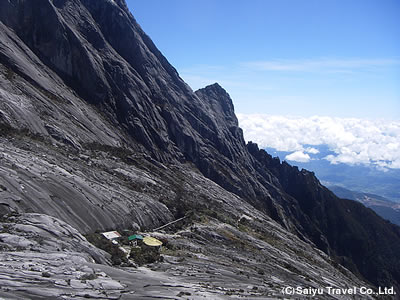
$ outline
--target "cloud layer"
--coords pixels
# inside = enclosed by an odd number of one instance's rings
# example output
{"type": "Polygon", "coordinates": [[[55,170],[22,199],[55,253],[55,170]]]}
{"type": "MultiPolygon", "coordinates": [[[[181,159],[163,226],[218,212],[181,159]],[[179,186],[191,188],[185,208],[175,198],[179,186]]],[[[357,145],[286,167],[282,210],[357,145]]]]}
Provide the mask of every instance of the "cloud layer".
{"type": "Polygon", "coordinates": [[[313,155],[317,154],[318,150],[309,146],[327,145],[334,154],[328,155],[323,158],[334,164],[340,163],[374,165],[380,168],[400,168],[400,121],[376,120],[370,120],[351,118],[338,118],[314,116],[309,118],[299,117],[274,116],[255,114],[238,114],[240,125],[243,129],[246,140],[258,143],[261,148],[269,147],[281,151],[293,152],[285,159],[303,162],[313,159],[313,155]]]}
{"type": "Polygon", "coordinates": [[[286,156],[285,159],[290,161],[305,162],[309,162],[311,158],[310,157],[307,153],[305,153],[302,151],[296,151],[286,156]]]}
{"type": "Polygon", "coordinates": [[[245,67],[261,71],[287,71],[294,72],[292,71],[311,72],[319,71],[344,72],[359,69],[367,69],[371,68],[398,65],[400,64],[400,60],[396,59],[311,59],[307,60],[279,60],[259,61],[243,63],[242,65],[245,67]]]}

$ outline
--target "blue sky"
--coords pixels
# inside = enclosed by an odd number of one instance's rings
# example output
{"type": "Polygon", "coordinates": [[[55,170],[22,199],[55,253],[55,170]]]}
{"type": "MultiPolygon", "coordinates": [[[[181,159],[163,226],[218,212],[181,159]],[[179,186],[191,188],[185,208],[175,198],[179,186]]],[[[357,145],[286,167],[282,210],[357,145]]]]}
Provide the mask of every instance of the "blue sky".
{"type": "Polygon", "coordinates": [[[237,112],[246,114],[259,113],[276,115],[350,117],[375,119],[379,118],[400,120],[400,1],[396,0],[273,0],[255,0],[249,1],[229,0],[206,0],[198,1],[176,0],[127,0],[128,6],[141,26],[184,79],[194,90],[218,81],[231,95],[237,112]]]}

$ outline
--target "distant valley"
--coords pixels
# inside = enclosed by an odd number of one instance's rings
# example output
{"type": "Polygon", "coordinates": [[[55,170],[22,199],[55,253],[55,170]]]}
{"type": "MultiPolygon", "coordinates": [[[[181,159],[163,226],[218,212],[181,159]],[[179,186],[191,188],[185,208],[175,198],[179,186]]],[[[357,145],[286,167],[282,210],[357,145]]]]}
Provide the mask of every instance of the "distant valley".
{"type": "MultiPolygon", "coordinates": [[[[399,174],[389,169],[400,166],[400,160],[397,156],[397,123],[377,135],[391,140],[392,144],[370,142],[365,161],[377,161],[387,172],[330,164],[322,158],[331,153],[326,149],[309,147],[291,154],[290,159],[310,162],[299,166],[316,172],[301,170],[268,154],[261,143],[246,142],[247,134],[239,125],[231,96],[217,82],[194,92],[157,48],[132,15],[125,0],[45,0],[41,1],[9,0],[0,3],[0,299],[216,299],[304,299],[311,295],[286,293],[286,288],[299,287],[318,289],[327,294],[320,299],[346,299],[345,295],[329,295],[329,286],[341,289],[390,287],[397,290],[384,299],[400,299],[400,227],[385,220],[359,202],[339,198],[318,179],[348,188],[398,199],[399,174]]],[[[274,131],[255,126],[258,131],[280,135],[282,144],[298,151],[305,144],[330,144],[317,139],[293,145],[286,135],[319,137],[327,135],[330,141],[342,141],[347,147],[336,148],[335,161],[360,161],[353,142],[362,140],[345,133],[345,129],[355,123],[351,120],[337,130],[336,119],[314,118],[310,128],[317,122],[331,126],[331,133],[307,131],[296,132],[298,120],[291,121],[291,127],[284,130],[285,118],[274,131]]],[[[360,294],[354,298],[372,299],[360,294]]]]}
{"type": "Polygon", "coordinates": [[[379,215],[395,224],[400,225],[400,204],[389,200],[383,197],[377,195],[352,191],[339,186],[330,186],[329,188],[339,197],[341,198],[359,201],[367,207],[371,208],[379,215]]]}
{"type": "Polygon", "coordinates": [[[304,168],[315,173],[322,183],[327,187],[338,186],[354,191],[373,194],[381,196],[395,202],[400,202],[400,169],[388,169],[382,170],[364,165],[351,165],[340,163],[336,164],[332,164],[327,160],[323,158],[334,153],[325,145],[304,145],[304,147],[311,147],[319,151],[315,154],[309,153],[311,159],[306,162],[294,161],[285,158],[294,152],[281,151],[271,148],[264,149],[273,156],[279,157],[281,161],[285,160],[292,165],[296,166],[300,169],[304,168]]]}
{"type": "Polygon", "coordinates": [[[400,186],[400,171],[395,169],[385,170],[379,170],[374,167],[369,167],[360,165],[332,164],[323,158],[331,154],[327,146],[312,146],[312,148],[317,149],[318,153],[312,154],[312,159],[307,162],[292,161],[288,160],[292,152],[280,151],[270,148],[265,150],[273,156],[277,156],[282,160],[287,160],[291,165],[296,166],[300,169],[306,169],[315,173],[318,179],[340,198],[354,200],[362,203],[373,210],[379,215],[394,224],[400,225],[400,191],[398,187],[400,186]]]}

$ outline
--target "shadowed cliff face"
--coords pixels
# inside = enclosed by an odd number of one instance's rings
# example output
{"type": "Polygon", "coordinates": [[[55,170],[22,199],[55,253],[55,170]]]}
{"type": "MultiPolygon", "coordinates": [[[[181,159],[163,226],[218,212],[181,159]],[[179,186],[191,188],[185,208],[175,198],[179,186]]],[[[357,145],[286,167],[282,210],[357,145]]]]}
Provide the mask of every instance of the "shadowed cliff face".
{"type": "MultiPolygon", "coordinates": [[[[251,156],[247,152],[242,132],[238,126],[230,96],[217,84],[193,93],[141,29],[122,2],[106,1],[43,1],[38,6],[31,1],[14,1],[2,3],[5,43],[2,62],[28,81],[32,81],[54,95],[62,95],[66,85],[75,95],[65,95],[65,102],[78,97],[98,108],[106,118],[99,121],[114,132],[113,127],[120,128],[121,135],[107,140],[95,132],[92,139],[97,142],[116,145],[127,144],[136,148],[137,144],[154,158],[163,162],[192,161],[202,173],[230,191],[244,197],[259,207],[268,211],[277,220],[288,228],[296,227],[282,212],[281,203],[286,201],[277,189],[270,184],[271,176],[257,179],[251,156]],[[38,65],[43,71],[39,78],[35,71],[26,66],[38,65]],[[59,80],[59,89],[50,83],[59,80]]],[[[28,124],[28,128],[69,143],[78,147],[87,142],[87,138],[79,138],[92,134],[93,130],[84,130],[90,127],[99,127],[96,119],[88,125],[86,120],[79,119],[80,125],[53,126],[66,116],[44,122],[43,114],[51,118],[53,109],[46,106],[35,116],[31,116],[39,130],[28,124]]],[[[7,120],[20,119],[21,112],[4,115],[7,120]]],[[[82,105],[73,103],[74,110],[82,105]]],[[[40,104],[32,103],[34,107],[40,104]]]]}
{"type": "Polygon", "coordinates": [[[2,204],[13,209],[50,213],[86,231],[135,222],[144,227],[153,228],[193,209],[196,202],[207,206],[208,199],[217,198],[229,199],[229,191],[235,194],[245,203],[270,216],[287,230],[314,244],[375,284],[398,284],[400,257],[398,228],[386,223],[367,209],[352,202],[340,200],[320,184],[313,174],[281,163],[253,144],[246,145],[234,111],[232,101],[226,91],[216,83],[193,93],[136,22],[123,1],[59,0],[13,0],[0,2],[0,62],[1,66],[0,95],[0,120],[3,129],[2,148],[4,155],[1,174],[12,178],[3,184],[7,197],[2,204]],[[218,184],[224,191],[213,196],[195,180],[186,182],[182,180],[192,168],[218,184]],[[378,255],[385,268],[378,272],[378,263],[370,264],[370,255],[378,255]],[[183,203],[182,191],[186,191],[192,185],[192,195],[185,195],[190,201],[183,203]],[[208,198],[195,198],[196,185],[208,198]],[[31,154],[32,166],[25,168],[31,154]]]}
{"type": "Polygon", "coordinates": [[[297,200],[302,212],[307,217],[299,219],[305,233],[319,248],[335,257],[339,262],[357,274],[361,274],[367,279],[375,284],[387,285],[395,282],[398,287],[400,273],[398,262],[400,228],[383,219],[360,203],[351,200],[339,199],[329,190],[320,184],[314,173],[304,170],[299,171],[297,167],[292,167],[284,161],[281,165],[278,158],[273,158],[263,150],[259,150],[256,144],[249,143],[248,147],[251,154],[278,178],[283,190],[297,200]]]}

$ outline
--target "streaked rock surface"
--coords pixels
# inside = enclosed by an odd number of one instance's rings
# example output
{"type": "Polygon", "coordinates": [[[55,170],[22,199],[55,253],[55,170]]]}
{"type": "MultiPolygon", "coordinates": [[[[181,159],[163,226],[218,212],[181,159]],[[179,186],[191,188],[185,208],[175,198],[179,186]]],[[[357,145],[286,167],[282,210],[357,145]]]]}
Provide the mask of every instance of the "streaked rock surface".
{"type": "MultiPolygon", "coordinates": [[[[286,286],[305,285],[315,287],[337,286],[344,287],[361,286],[366,285],[344,268],[335,269],[327,256],[284,231],[266,217],[261,215],[254,215],[249,221],[248,225],[239,227],[223,223],[211,218],[198,222],[173,234],[155,232],[151,235],[168,241],[168,248],[163,249],[164,262],[137,268],[119,268],[110,266],[109,255],[93,246],[74,228],[62,221],[46,215],[30,213],[20,215],[16,214],[5,219],[0,224],[0,296],[9,299],[139,299],[144,298],[183,299],[227,299],[231,296],[260,299],[274,299],[282,295],[281,289],[286,286]],[[268,232],[269,238],[260,239],[261,234],[265,237],[268,232]]],[[[243,210],[239,213],[249,212],[243,210]]]]}
{"type": "MultiPolygon", "coordinates": [[[[7,0],[0,3],[0,215],[14,212],[46,214],[66,222],[82,233],[119,228],[150,230],[186,215],[192,217],[180,228],[168,229],[180,235],[172,240],[190,253],[205,249],[205,257],[221,269],[221,285],[206,291],[222,290],[221,295],[229,292],[232,268],[245,268],[249,278],[237,281],[261,283],[262,279],[280,284],[262,288],[264,298],[274,294],[286,281],[323,286],[325,279],[345,285],[362,283],[346,272],[336,273],[328,259],[344,265],[354,273],[376,285],[400,287],[400,229],[386,222],[364,207],[352,201],[341,200],[323,186],[312,173],[295,168],[272,157],[252,143],[246,145],[235,115],[231,98],[221,86],[215,84],[195,92],[191,90],[143,31],[128,10],[123,0],[7,0]],[[311,256],[308,267],[302,254],[295,251],[304,248],[311,256]],[[259,264],[273,275],[259,274],[254,265],[259,264]],[[251,218],[248,225],[238,223],[243,214],[251,218]],[[191,232],[191,221],[198,232],[191,232]],[[242,262],[236,266],[236,256],[242,262]]],[[[37,255],[30,250],[32,240],[14,236],[5,230],[1,233],[7,244],[24,246],[23,255],[37,255]]],[[[100,265],[119,278],[131,278],[126,271],[100,265]]],[[[135,275],[142,292],[147,292],[143,282],[150,277],[141,271],[135,275]]],[[[182,263],[170,282],[175,283],[189,266],[182,263]]],[[[207,276],[200,275],[199,282],[206,281],[207,276]]],[[[154,294],[158,288],[156,283],[151,289],[154,294]]],[[[183,283],[194,276],[184,276],[183,283]]],[[[32,294],[38,290],[33,284],[32,294]]],[[[199,266],[204,266],[201,255],[199,266]]],[[[78,252],[86,253],[84,249],[78,248],[78,252]]]]}

